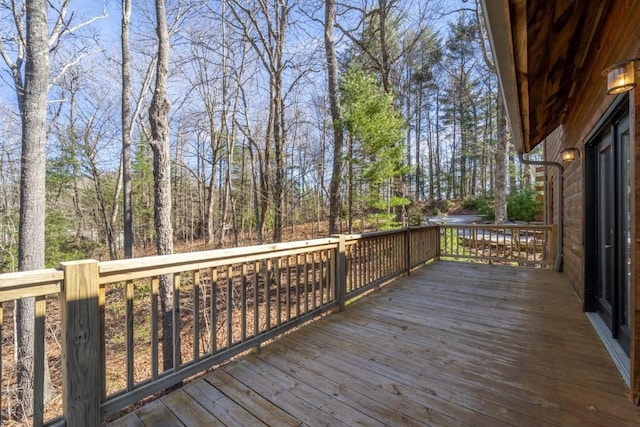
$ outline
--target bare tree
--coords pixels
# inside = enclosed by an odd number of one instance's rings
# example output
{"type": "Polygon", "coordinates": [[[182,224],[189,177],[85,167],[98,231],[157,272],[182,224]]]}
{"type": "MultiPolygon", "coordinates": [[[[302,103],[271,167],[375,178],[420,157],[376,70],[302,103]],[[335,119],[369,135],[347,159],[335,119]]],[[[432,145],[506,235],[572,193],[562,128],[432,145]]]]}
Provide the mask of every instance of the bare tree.
{"type": "MultiPolygon", "coordinates": [[[[494,196],[495,222],[499,224],[505,222],[507,218],[506,184],[507,172],[507,157],[509,150],[507,135],[507,131],[506,114],[501,91],[498,84],[498,90],[495,97],[496,103],[496,118],[497,144],[495,152],[495,189],[494,196]]],[[[480,11],[480,2],[475,0],[475,12],[477,28],[477,32],[480,36],[479,42],[483,55],[484,62],[487,69],[492,74],[497,75],[496,66],[487,48],[488,44],[488,39],[482,14],[480,11]]]]}
{"type": "MultiPolygon", "coordinates": [[[[44,247],[46,144],[47,124],[46,103],[49,86],[59,80],[71,66],[79,62],[87,53],[72,58],[59,65],[56,75],[50,78],[50,52],[55,52],[66,35],[70,35],[105,15],[99,16],[73,26],[67,12],[70,0],[63,0],[54,9],[52,26],[49,30],[49,13],[50,2],[42,0],[28,1],[0,1],[0,9],[8,13],[13,25],[2,26],[0,40],[0,55],[11,76],[22,121],[22,148],[21,167],[19,245],[18,265],[20,270],[30,270],[44,267],[44,247]]],[[[34,336],[35,331],[44,331],[44,325],[34,329],[35,315],[35,299],[30,298],[17,301],[15,313],[16,320],[17,374],[20,406],[24,415],[33,413],[33,382],[45,385],[45,400],[49,399],[51,392],[47,363],[43,360],[34,360],[34,340],[44,340],[43,336],[34,336]]],[[[37,321],[44,322],[43,316],[37,321]]]]}
{"type": "MultiPolygon", "coordinates": [[[[164,0],[155,0],[156,28],[158,43],[155,87],[149,110],[149,120],[152,139],[150,143],[153,152],[155,205],[154,212],[157,251],[159,255],[165,255],[173,253],[173,231],[171,219],[172,206],[171,187],[171,167],[168,114],[170,109],[170,104],[167,94],[167,87],[170,43],[167,22],[167,12],[164,0]]],[[[163,366],[165,370],[170,369],[173,365],[174,350],[173,345],[173,313],[174,289],[172,275],[162,275],[160,279],[160,298],[163,323],[163,366]]]]}
{"type": "MultiPolygon", "coordinates": [[[[44,238],[45,212],[46,129],[47,96],[49,77],[49,55],[47,5],[45,0],[28,1],[26,7],[26,41],[24,46],[26,61],[24,81],[17,68],[16,82],[22,121],[22,144],[20,194],[19,250],[18,261],[20,271],[39,269],[44,267],[45,242],[44,238]]],[[[16,335],[19,401],[23,415],[33,414],[33,374],[44,372],[43,360],[34,360],[34,340],[44,340],[43,336],[35,336],[35,329],[44,331],[44,318],[39,319],[40,327],[34,329],[35,317],[35,298],[24,298],[16,302],[16,335]]]]}
{"type": "Polygon", "coordinates": [[[124,246],[125,258],[131,258],[134,256],[133,247],[134,242],[133,235],[133,218],[132,195],[131,172],[131,133],[132,123],[130,103],[131,99],[130,53],[129,44],[129,26],[131,14],[131,0],[122,0],[121,42],[122,58],[122,62],[121,66],[122,74],[121,115],[122,125],[122,167],[123,189],[123,211],[124,233],[124,246]]]}
{"type": "Polygon", "coordinates": [[[344,135],[340,114],[337,64],[333,31],[336,11],[335,4],[335,0],[325,0],[325,15],[324,36],[327,66],[328,92],[333,131],[333,138],[334,142],[332,171],[329,192],[329,234],[339,233],[338,224],[338,219],[341,206],[340,197],[340,190],[342,178],[344,135]]]}
{"type": "MultiPolygon", "coordinates": [[[[283,88],[284,80],[284,72],[287,65],[284,53],[285,36],[289,22],[289,16],[292,6],[288,0],[277,0],[272,3],[262,0],[257,1],[256,8],[249,8],[238,1],[232,0],[231,10],[246,37],[250,42],[269,77],[269,116],[265,138],[266,143],[264,159],[267,166],[269,162],[269,147],[273,142],[274,166],[274,178],[272,190],[272,194],[274,213],[274,220],[273,241],[278,242],[282,240],[283,218],[283,202],[285,174],[284,167],[284,146],[287,139],[287,131],[283,88]]],[[[267,206],[263,206],[259,223],[263,225],[267,206]]],[[[263,177],[261,186],[265,187],[267,177],[263,177]]]]}

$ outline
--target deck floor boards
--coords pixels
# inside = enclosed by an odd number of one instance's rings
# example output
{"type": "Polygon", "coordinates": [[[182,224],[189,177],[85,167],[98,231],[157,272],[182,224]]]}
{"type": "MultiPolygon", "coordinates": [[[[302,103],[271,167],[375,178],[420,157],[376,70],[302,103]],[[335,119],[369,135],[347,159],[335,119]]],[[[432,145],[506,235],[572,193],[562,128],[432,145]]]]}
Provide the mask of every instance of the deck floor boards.
{"type": "Polygon", "coordinates": [[[114,422],[111,426],[206,426],[213,425],[326,426],[353,425],[456,426],[640,426],[640,409],[628,400],[626,386],[582,311],[578,300],[560,274],[545,270],[447,262],[437,262],[417,271],[348,306],[343,313],[335,313],[263,347],[261,352],[235,360],[114,422]]]}

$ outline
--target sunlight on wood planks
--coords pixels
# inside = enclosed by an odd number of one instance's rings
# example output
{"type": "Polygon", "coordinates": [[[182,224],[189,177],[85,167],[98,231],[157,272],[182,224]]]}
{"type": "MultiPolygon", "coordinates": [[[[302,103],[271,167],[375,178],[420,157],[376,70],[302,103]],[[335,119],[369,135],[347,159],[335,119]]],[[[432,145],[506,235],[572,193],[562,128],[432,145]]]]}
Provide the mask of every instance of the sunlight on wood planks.
{"type": "Polygon", "coordinates": [[[576,298],[560,274],[546,270],[438,261],[384,287],[381,291],[348,306],[344,312],[330,315],[265,347],[260,353],[236,360],[110,424],[114,426],[284,425],[333,426],[337,425],[530,426],[639,426],[640,410],[629,401],[625,385],[585,317],[576,298]]]}

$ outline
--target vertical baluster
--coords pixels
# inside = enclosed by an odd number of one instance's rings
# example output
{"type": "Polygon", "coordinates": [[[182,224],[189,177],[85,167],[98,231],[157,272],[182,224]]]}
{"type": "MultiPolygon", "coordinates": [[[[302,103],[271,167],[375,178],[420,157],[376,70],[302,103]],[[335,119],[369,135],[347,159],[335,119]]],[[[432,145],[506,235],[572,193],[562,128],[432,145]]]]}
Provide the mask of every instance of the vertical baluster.
{"type": "MultiPolygon", "coordinates": [[[[354,268],[353,255],[354,257],[353,249],[353,245],[345,246],[345,266],[346,270],[345,283],[345,292],[348,294],[352,288],[353,284],[353,280],[354,274],[353,270],[354,268]]],[[[320,256],[320,263],[322,260],[322,253],[320,256]]]]}
{"type": "Polygon", "coordinates": [[[371,282],[373,266],[374,263],[372,245],[373,247],[373,241],[373,239],[365,240],[363,247],[363,251],[365,252],[365,258],[366,260],[363,266],[365,271],[364,279],[362,285],[364,287],[371,282]]]}
{"type": "Polygon", "coordinates": [[[226,280],[227,278],[226,291],[227,295],[226,308],[226,345],[227,349],[231,347],[233,340],[233,266],[228,264],[226,273],[227,275],[226,280]]]}
{"type": "Polygon", "coordinates": [[[382,236],[384,237],[380,237],[380,273],[378,276],[378,281],[387,275],[387,240],[386,236],[382,236]]]}
{"type": "MultiPolygon", "coordinates": [[[[492,255],[492,238],[491,231],[483,228],[480,231],[482,238],[482,243],[481,243],[483,255],[483,257],[486,252],[490,258],[492,255]],[[489,236],[488,242],[487,239],[487,231],[489,236]]],[[[497,246],[498,242],[496,242],[497,246]]]]}
{"type": "Polygon", "coordinates": [[[193,360],[198,361],[200,357],[200,288],[200,270],[193,271],[193,302],[194,306],[193,319],[194,324],[193,327],[193,360]]]}
{"type": "Polygon", "coordinates": [[[101,385],[100,396],[101,401],[106,400],[106,351],[105,328],[105,307],[106,293],[105,284],[100,284],[98,290],[98,298],[99,310],[98,308],[100,329],[99,334],[99,358],[98,362],[99,370],[99,380],[101,385]]]}
{"type": "Polygon", "coordinates": [[[374,255],[373,244],[374,246],[374,239],[369,240],[365,241],[365,249],[367,262],[365,264],[365,269],[367,273],[366,278],[363,284],[365,286],[371,283],[374,273],[375,262],[374,255]]]}
{"type": "Polygon", "coordinates": [[[276,296],[276,326],[280,326],[282,319],[282,282],[282,272],[283,268],[282,263],[283,259],[280,257],[276,259],[274,277],[273,281],[276,287],[275,298],[276,296]]]}
{"type": "Polygon", "coordinates": [[[391,246],[391,240],[395,236],[386,236],[382,238],[383,242],[384,249],[383,254],[383,268],[382,277],[387,277],[391,272],[393,265],[394,258],[393,253],[393,249],[391,246]]]}
{"type": "Polygon", "coordinates": [[[253,312],[254,310],[253,337],[257,336],[259,333],[259,322],[260,318],[259,311],[259,274],[260,262],[255,260],[253,267],[253,281],[254,301],[253,312]]]}
{"type": "MultiPolygon", "coordinates": [[[[272,259],[266,259],[265,284],[265,297],[264,295],[265,303],[265,330],[268,331],[271,329],[271,299],[270,294],[271,282],[273,279],[273,263],[272,259]]],[[[276,306],[277,311],[276,316],[277,322],[279,325],[279,302],[276,306]]],[[[279,297],[279,289],[277,289],[276,292],[279,297]]]]}
{"type": "Polygon", "coordinates": [[[387,270],[384,275],[387,276],[397,271],[399,265],[398,260],[401,256],[401,252],[398,251],[404,249],[403,242],[399,240],[400,234],[396,235],[388,236],[386,239],[385,237],[387,249],[387,263],[386,261],[387,270]]]}
{"type": "Polygon", "coordinates": [[[329,257],[327,261],[327,269],[328,273],[327,275],[328,281],[328,285],[327,292],[328,302],[333,301],[332,297],[332,293],[337,285],[337,278],[335,272],[337,264],[337,258],[339,255],[339,247],[329,252],[329,257]]]}
{"type": "Polygon", "coordinates": [[[127,391],[133,390],[135,381],[134,374],[134,361],[135,357],[134,352],[134,304],[135,290],[133,281],[129,280],[125,282],[125,288],[126,310],[125,314],[126,332],[126,367],[127,391]]]}
{"type": "Polygon", "coordinates": [[[286,275],[285,279],[286,287],[286,322],[288,323],[291,319],[291,308],[292,304],[291,297],[291,256],[286,256],[286,275]]]}
{"type": "Polygon", "coordinates": [[[359,243],[355,241],[350,247],[351,258],[350,261],[351,279],[351,283],[346,287],[346,291],[351,292],[357,288],[357,283],[360,269],[359,250],[359,243]]]}
{"type": "Polygon", "coordinates": [[[217,350],[217,334],[218,328],[217,326],[218,318],[217,314],[218,310],[218,293],[217,291],[218,271],[217,267],[210,269],[211,285],[211,292],[210,290],[211,298],[210,304],[211,314],[211,322],[210,343],[211,355],[215,354],[217,350]]]}
{"type": "Polygon", "coordinates": [[[352,282],[350,286],[349,291],[354,291],[359,287],[359,283],[361,271],[361,267],[362,261],[361,263],[360,248],[360,242],[356,241],[351,247],[352,253],[352,264],[351,268],[353,272],[352,277],[352,282]]]}
{"type": "Polygon", "coordinates": [[[457,250],[457,235],[458,231],[456,228],[452,228],[451,231],[451,243],[452,253],[455,257],[457,250]]]}
{"type": "Polygon", "coordinates": [[[304,314],[308,313],[310,308],[309,299],[310,299],[309,284],[309,256],[308,252],[303,254],[304,262],[303,268],[304,278],[304,314]]]}
{"type": "Polygon", "coordinates": [[[377,267],[376,272],[376,276],[374,280],[378,280],[383,277],[384,271],[384,239],[385,238],[381,237],[376,240],[376,250],[377,256],[376,265],[377,267]]]}
{"type": "Polygon", "coordinates": [[[377,250],[376,249],[377,255],[377,263],[376,261],[377,268],[377,272],[376,276],[374,280],[379,280],[383,277],[384,273],[385,240],[383,236],[379,238],[375,240],[377,240],[376,244],[377,250]]]}
{"type": "MultiPolygon", "coordinates": [[[[509,258],[515,258],[519,257],[519,234],[519,230],[515,228],[511,229],[511,237],[509,249],[509,258]]],[[[505,234],[506,236],[506,231],[505,234]]]]}
{"type": "Polygon", "coordinates": [[[366,275],[365,266],[366,262],[365,261],[365,255],[364,251],[365,247],[365,241],[361,240],[357,240],[355,244],[358,251],[358,265],[357,263],[358,271],[358,275],[356,283],[354,285],[354,290],[358,290],[363,284],[365,280],[366,275]]]}
{"type": "Polygon", "coordinates": [[[407,258],[409,254],[408,250],[404,250],[409,247],[405,245],[405,241],[403,237],[404,236],[408,237],[406,233],[400,233],[402,234],[393,235],[388,238],[387,241],[389,256],[388,269],[387,274],[392,274],[398,271],[402,268],[400,262],[403,258],[403,252],[407,258]]]}
{"type": "Polygon", "coordinates": [[[247,294],[246,290],[247,282],[247,266],[246,262],[243,262],[241,268],[241,342],[244,342],[246,340],[247,326],[247,294]]]}
{"type": "Polygon", "coordinates": [[[384,254],[384,238],[381,237],[376,239],[376,276],[373,281],[378,280],[383,276],[383,272],[384,260],[383,262],[384,254]]]}
{"type": "Polygon", "coordinates": [[[334,283],[335,297],[338,303],[338,310],[343,311],[345,307],[346,296],[345,295],[345,286],[346,276],[345,263],[346,251],[345,238],[344,236],[340,236],[337,249],[335,252],[335,257],[333,265],[332,264],[333,269],[332,273],[334,278],[334,283]]]}
{"type": "Polygon", "coordinates": [[[312,310],[316,311],[315,310],[317,306],[317,296],[316,292],[317,288],[317,280],[318,276],[317,275],[318,271],[316,259],[318,255],[318,252],[314,252],[312,255],[312,263],[313,261],[312,268],[312,310]]]}
{"type": "Polygon", "coordinates": [[[363,242],[357,239],[354,244],[354,249],[356,252],[355,257],[356,260],[354,266],[356,275],[354,277],[354,281],[352,287],[352,291],[355,291],[360,288],[363,281],[364,275],[363,249],[363,242]]]}
{"type": "Polygon", "coordinates": [[[33,396],[34,400],[33,405],[34,409],[33,420],[33,426],[42,426],[44,419],[44,368],[46,361],[45,334],[46,302],[46,297],[42,296],[35,297],[35,314],[34,337],[34,379],[33,396]]]}
{"type": "Polygon", "coordinates": [[[323,305],[328,302],[328,297],[325,301],[326,290],[328,285],[327,281],[328,275],[327,275],[325,259],[327,253],[326,249],[320,252],[320,281],[321,279],[320,286],[320,304],[323,305]]]}
{"type": "Polygon", "coordinates": [[[295,293],[295,306],[296,318],[300,317],[301,313],[301,307],[303,303],[303,295],[302,291],[303,281],[302,274],[301,255],[296,254],[294,260],[295,258],[295,274],[294,279],[296,292],[295,293]]]}
{"type": "MultiPolygon", "coordinates": [[[[388,263],[387,261],[388,270],[386,274],[389,275],[399,270],[401,265],[400,261],[405,248],[404,243],[404,239],[400,239],[404,234],[396,234],[398,235],[393,235],[387,238],[388,263]]],[[[405,255],[408,256],[408,251],[405,255]]]]}
{"type": "Polygon", "coordinates": [[[174,283],[173,313],[173,368],[174,372],[180,370],[182,358],[181,355],[181,315],[180,311],[181,303],[181,283],[182,277],[180,273],[175,273],[173,277],[174,283]]]}
{"type": "Polygon", "coordinates": [[[366,252],[367,244],[367,240],[363,240],[356,243],[360,246],[361,255],[359,259],[359,265],[361,270],[360,275],[360,279],[356,290],[361,288],[367,281],[367,272],[368,270],[367,266],[368,262],[368,255],[366,252]]]}
{"type": "Polygon", "coordinates": [[[158,306],[159,290],[159,278],[154,276],[151,280],[151,335],[152,333],[151,342],[152,361],[151,359],[152,380],[156,380],[158,378],[159,370],[159,351],[158,347],[159,337],[159,310],[158,306]]]}

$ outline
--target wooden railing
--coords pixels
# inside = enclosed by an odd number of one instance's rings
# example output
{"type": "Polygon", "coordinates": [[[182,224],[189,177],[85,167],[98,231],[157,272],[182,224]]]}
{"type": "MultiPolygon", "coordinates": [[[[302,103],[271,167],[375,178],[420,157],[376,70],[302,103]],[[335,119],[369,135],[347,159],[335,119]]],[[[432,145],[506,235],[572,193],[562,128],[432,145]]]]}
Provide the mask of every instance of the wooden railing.
{"type": "MultiPolygon", "coordinates": [[[[453,256],[453,233],[458,245],[465,245],[463,228],[430,226],[361,235],[338,236],[316,240],[104,262],[89,260],[65,263],[58,269],[0,275],[0,318],[12,310],[17,298],[36,297],[36,365],[33,425],[98,425],[100,420],[143,398],[173,386],[242,352],[257,348],[266,341],[330,311],[343,309],[348,301],[439,256],[453,256]],[[173,320],[173,339],[172,368],[163,369],[159,284],[161,276],[171,275],[174,291],[174,305],[168,309],[173,320]],[[57,411],[45,410],[43,368],[47,359],[56,389],[61,390],[61,408],[57,411]],[[60,342],[59,349],[45,349],[45,334],[53,335],[46,342],[60,342]]],[[[9,417],[12,379],[3,378],[1,391],[3,418],[9,417]]],[[[12,337],[4,336],[1,367],[10,364],[13,350],[12,337]]],[[[10,316],[6,315],[3,330],[12,330],[10,316]]]]}
{"type": "Polygon", "coordinates": [[[489,263],[496,263],[549,268],[554,264],[556,252],[555,237],[555,228],[551,225],[477,225],[440,225],[440,258],[445,259],[462,260],[489,263]]]}

